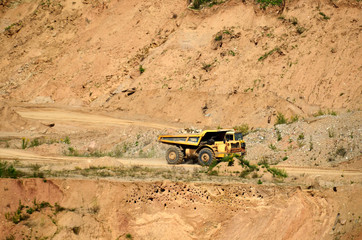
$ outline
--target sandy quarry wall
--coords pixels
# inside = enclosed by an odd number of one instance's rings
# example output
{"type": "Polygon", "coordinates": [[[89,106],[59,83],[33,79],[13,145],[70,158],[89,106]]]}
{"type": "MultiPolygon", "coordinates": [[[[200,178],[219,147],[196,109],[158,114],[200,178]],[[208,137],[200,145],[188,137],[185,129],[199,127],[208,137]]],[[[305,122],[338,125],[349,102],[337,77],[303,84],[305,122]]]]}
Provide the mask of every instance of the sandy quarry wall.
{"type": "Polygon", "coordinates": [[[1,99],[39,103],[55,103],[79,106],[105,107],[114,110],[161,119],[195,123],[201,121],[211,125],[226,124],[232,125],[247,122],[262,126],[267,124],[269,117],[274,121],[277,110],[289,116],[297,114],[305,116],[321,109],[359,109],[361,105],[361,24],[361,2],[349,0],[332,1],[291,0],[282,7],[268,8],[265,12],[251,1],[231,0],[219,5],[197,11],[188,9],[186,1],[161,0],[151,1],[140,0],[132,1],[82,1],[56,0],[47,2],[37,1],[7,2],[1,9],[1,13],[0,86],[1,99]],[[144,71],[141,75],[140,65],[144,71]]]}
{"type": "MultiPolygon", "coordinates": [[[[353,209],[353,204],[357,206],[355,196],[361,192],[357,185],[349,189],[338,188],[338,193],[331,190],[303,190],[297,187],[259,186],[244,184],[230,184],[154,182],[118,182],[93,180],[49,179],[45,182],[41,179],[26,179],[18,180],[2,179],[0,183],[0,193],[2,197],[0,204],[0,231],[19,237],[28,235],[48,237],[55,239],[93,239],[98,238],[109,239],[124,238],[128,233],[137,239],[170,239],[170,235],[175,239],[263,239],[267,238],[274,239],[330,239],[334,236],[329,234],[336,227],[335,223],[337,211],[346,216],[339,202],[343,198],[349,198],[349,218],[353,216],[358,219],[358,210],[353,209]],[[7,212],[13,213],[19,207],[19,199],[24,206],[23,212],[33,206],[34,198],[39,203],[43,201],[52,205],[56,203],[64,209],[45,207],[31,214],[28,219],[15,224],[4,217],[7,212]]],[[[345,226],[338,224],[337,228],[349,226],[345,222],[345,226]]]]}

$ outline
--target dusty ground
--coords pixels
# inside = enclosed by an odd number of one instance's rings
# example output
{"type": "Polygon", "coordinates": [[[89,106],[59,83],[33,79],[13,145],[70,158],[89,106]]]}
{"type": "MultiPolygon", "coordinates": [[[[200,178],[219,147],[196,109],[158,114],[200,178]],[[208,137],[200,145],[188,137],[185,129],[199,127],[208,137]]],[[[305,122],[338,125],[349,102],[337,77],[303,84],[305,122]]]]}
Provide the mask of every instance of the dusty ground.
{"type": "Polygon", "coordinates": [[[21,0],[17,1],[0,0],[0,164],[11,164],[24,175],[16,179],[0,178],[0,225],[1,239],[362,239],[362,172],[361,137],[362,63],[361,58],[362,2],[353,0],[287,0],[283,6],[268,7],[264,11],[253,1],[231,0],[198,10],[188,9],[189,1],[154,0],[116,1],[21,0]],[[177,166],[168,166],[163,156],[167,147],[156,142],[159,134],[214,128],[231,128],[248,124],[249,132],[245,137],[248,153],[245,159],[256,165],[262,161],[287,172],[287,178],[275,176],[260,164],[253,174],[242,176],[244,169],[236,160],[232,167],[223,161],[211,171],[190,161],[177,166]],[[285,116],[287,123],[275,125],[279,112],[285,116]]]}
{"type": "Polygon", "coordinates": [[[207,239],[263,239],[267,236],[272,239],[299,239],[303,236],[309,239],[360,239],[362,231],[362,210],[360,201],[362,172],[359,144],[361,137],[359,127],[359,112],[330,116],[319,116],[311,119],[275,126],[283,137],[279,142],[274,127],[254,130],[245,137],[249,152],[246,158],[255,164],[259,160],[266,160],[280,168],[285,169],[288,174],[286,179],[275,177],[261,168],[256,177],[239,177],[243,168],[236,163],[231,168],[222,163],[216,167],[217,175],[208,174],[207,169],[191,162],[175,166],[168,166],[163,157],[165,147],[156,142],[157,134],[182,131],[181,123],[163,124],[146,121],[117,118],[114,114],[73,108],[34,106],[6,107],[2,115],[15,120],[1,125],[6,131],[1,131],[0,159],[14,164],[15,168],[38,178],[28,178],[0,181],[2,194],[0,221],[1,231],[6,233],[5,237],[23,238],[78,239],[171,239],[207,239]],[[305,133],[305,139],[313,135],[315,147],[311,150],[302,146],[288,147],[290,137],[297,142],[301,131],[305,133]],[[343,142],[347,148],[344,158],[335,153],[337,145],[327,145],[331,142],[343,142]],[[19,199],[24,207],[20,212],[26,219],[14,224],[13,217],[19,207],[19,199]],[[118,145],[129,147],[116,156],[107,156],[102,153],[113,153],[118,145]],[[317,154],[320,165],[306,159],[307,154],[317,154]],[[39,207],[42,201],[50,204],[30,214],[25,211],[39,207]],[[335,160],[330,161],[327,154],[320,152],[322,148],[334,153],[335,160]],[[336,133],[331,138],[327,130],[331,125],[336,133]],[[30,146],[34,139],[39,139],[39,146],[30,146]],[[69,148],[77,149],[78,154],[69,154],[69,148]],[[270,149],[270,143],[278,146],[276,150],[270,149]],[[147,149],[153,149],[152,155],[147,155],[147,149]],[[285,161],[280,157],[286,155],[290,156],[285,161]],[[354,131],[353,138],[349,135],[350,130],[354,131]],[[344,129],[347,119],[350,124],[344,129]],[[24,142],[29,144],[22,150],[24,142]],[[146,154],[140,155],[141,149],[146,154]]]}

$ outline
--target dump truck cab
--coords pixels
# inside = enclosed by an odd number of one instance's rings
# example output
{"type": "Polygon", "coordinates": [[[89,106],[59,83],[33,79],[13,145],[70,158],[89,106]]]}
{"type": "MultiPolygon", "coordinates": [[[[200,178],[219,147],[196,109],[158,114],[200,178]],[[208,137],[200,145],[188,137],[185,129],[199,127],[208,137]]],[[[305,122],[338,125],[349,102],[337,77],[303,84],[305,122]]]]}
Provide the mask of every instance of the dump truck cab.
{"type": "Polygon", "coordinates": [[[232,130],[228,129],[222,129],[220,130],[206,130],[196,134],[172,135],[161,135],[158,137],[158,141],[172,146],[166,151],[166,159],[169,164],[179,164],[183,162],[185,158],[197,158],[199,163],[202,165],[210,165],[215,158],[222,158],[231,153],[245,154],[245,142],[243,141],[241,133],[236,133],[232,130]]]}

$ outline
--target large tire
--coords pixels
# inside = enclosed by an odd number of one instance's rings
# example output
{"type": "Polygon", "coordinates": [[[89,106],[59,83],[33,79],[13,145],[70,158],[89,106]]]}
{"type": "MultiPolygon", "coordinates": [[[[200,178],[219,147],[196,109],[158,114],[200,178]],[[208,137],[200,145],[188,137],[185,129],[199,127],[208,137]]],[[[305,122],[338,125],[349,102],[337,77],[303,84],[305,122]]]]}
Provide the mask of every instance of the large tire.
{"type": "Polygon", "coordinates": [[[203,166],[208,166],[215,160],[215,156],[213,151],[211,149],[207,148],[203,148],[199,153],[198,160],[199,164],[203,166]]]}
{"type": "Polygon", "coordinates": [[[170,147],[166,152],[166,159],[168,163],[169,164],[173,165],[177,164],[181,164],[183,161],[184,155],[180,148],[173,146],[174,147],[170,147]]]}

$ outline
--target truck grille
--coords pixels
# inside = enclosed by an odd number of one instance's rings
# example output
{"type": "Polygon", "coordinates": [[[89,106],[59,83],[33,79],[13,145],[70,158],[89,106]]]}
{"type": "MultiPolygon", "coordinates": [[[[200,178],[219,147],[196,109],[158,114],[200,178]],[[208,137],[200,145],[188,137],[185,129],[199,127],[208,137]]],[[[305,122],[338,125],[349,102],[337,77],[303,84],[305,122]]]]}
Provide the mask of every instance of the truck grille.
{"type": "Polygon", "coordinates": [[[231,148],[239,148],[239,143],[232,143],[231,146],[231,148]]]}

